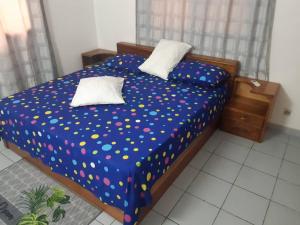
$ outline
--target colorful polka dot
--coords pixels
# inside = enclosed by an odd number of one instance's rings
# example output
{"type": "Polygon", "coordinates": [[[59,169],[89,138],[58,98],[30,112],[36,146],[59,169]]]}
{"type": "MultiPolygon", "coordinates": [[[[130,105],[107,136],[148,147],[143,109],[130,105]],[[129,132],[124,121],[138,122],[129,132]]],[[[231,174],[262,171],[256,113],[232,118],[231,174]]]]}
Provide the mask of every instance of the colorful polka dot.
{"type": "Polygon", "coordinates": [[[150,110],[149,115],[154,116],[158,115],[157,114],[157,112],[155,111],[151,111],[150,110]]]}
{"type": "Polygon", "coordinates": [[[50,122],[50,124],[54,124],[58,123],[58,119],[51,119],[50,122]]]}
{"type": "Polygon", "coordinates": [[[112,145],[108,144],[106,144],[102,146],[102,150],[105,151],[110,151],[112,149],[112,145]]]}
{"type": "Polygon", "coordinates": [[[103,181],[103,183],[107,186],[111,185],[110,184],[110,180],[108,178],[104,178],[103,181]]]}
{"type": "Polygon", "coordinates": [[[83,141],[78,144],[82,147],[86,145],[86,143],[87,142],[83,141]]]}
{"type": "Polygon", "coordinates": [[[152,176],[150,172],[148,172],[147,175],[147,181],[149,182],[151,180],[151,176],[152,176]]]}
{"type": "Polygon", "coordinates": [[[94,134],[90,137],[93,139],[98,139],[99,138],[99,134],[94,134]]]}
{"type": "Polygon", "coordinates": [[[146,184],[142,184],[141,187],[143,191],[146,191],[147,189],[147,185],[146,184]]]}

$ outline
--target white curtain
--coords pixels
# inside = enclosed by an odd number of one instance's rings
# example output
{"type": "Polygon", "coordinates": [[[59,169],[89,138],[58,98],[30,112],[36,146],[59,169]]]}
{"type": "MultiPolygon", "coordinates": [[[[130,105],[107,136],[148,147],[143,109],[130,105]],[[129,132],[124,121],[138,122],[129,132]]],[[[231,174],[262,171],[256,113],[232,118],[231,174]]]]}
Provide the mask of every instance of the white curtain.
{"type": "Polygon", "coordinates": [[[275,4],[275,0],[137,0],[137,42],[141,44],[154,45],[162,38],[184,41],[193,45],[195,53],[225,58],[236,59],[240,61],[242,66],[240,74],[264,79],[268,79],[269,65],[269,56],[272,26],[273,22],[275,4]]]}
{"type": "Polygon", "coordinates": [[[45,18],[43,3],[41,0],[0,0],[0,98],[28,88],[49,80],[54,78],[56,74],[56,68],[47,28],[47,24],[45,18]]]}

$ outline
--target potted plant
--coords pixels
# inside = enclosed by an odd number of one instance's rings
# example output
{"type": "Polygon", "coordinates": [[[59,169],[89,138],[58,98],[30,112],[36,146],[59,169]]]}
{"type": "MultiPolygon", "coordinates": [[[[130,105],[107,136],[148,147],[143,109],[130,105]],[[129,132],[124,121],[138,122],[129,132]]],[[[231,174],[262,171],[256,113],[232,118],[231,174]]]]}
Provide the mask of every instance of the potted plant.
{"type": "Polygon", "coordinates": [[[62,206],[70,203],[70,196],[66,195],[64,191],[60,188],[50,187],[45,185],[41,185],[40,187],[34,188],[29,191],[22,192],[21,201],[21,207],[25,208],[28,212],[22,216],[18,224],[19,225],[48,225],[50,221],[56,223],[65,217],[66,212],[62,206]]]}

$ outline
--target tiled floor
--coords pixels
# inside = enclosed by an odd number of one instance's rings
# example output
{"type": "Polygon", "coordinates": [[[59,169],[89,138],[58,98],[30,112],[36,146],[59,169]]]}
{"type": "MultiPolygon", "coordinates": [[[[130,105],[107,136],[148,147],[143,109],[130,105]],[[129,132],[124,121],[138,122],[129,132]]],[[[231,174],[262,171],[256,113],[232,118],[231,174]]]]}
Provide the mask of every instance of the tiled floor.
{"type": "MultiPolygon", "coordinates": [[[[273,131],[267,133],[266,140],[260,144],[235,136],[217,130],[212,137],[173,184],[144,220],[141,225],[249,225],[300,225],[300,138],[287,135],[273,131]]],[[[0,170],[9,166],[20,158],[16,155],[0,146],[0,170]]],[[[90,225],[117,225],[121,224],[105,213],[101,213],[90,225]]]]}

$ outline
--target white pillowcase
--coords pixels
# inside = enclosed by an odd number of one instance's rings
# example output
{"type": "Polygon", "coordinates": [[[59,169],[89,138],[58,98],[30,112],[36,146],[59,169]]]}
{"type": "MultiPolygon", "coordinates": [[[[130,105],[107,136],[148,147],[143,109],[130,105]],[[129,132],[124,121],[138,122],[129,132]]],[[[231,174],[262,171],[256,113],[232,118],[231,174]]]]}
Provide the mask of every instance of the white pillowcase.
{"type": "Polygon", "coordinates": [[[155,48],[154,50],[148,59],[140,66],[139,67],[140,70],[149,74],[154,75],[166,80],[168,79],[168,75],[184,56],[190,50],[192,46],[186,43],[175,41],[162,39],[155,48]]]}
{"type": "Polygon", "coordinates": [[[95,77],[85,78],[81,79],[77,88],[76,92],[70,105],[73,107],[102,104],[124,104],[125,102],[122,96],[122,91],[124,80],[124,78],[116,77],[105,76],[101,77],[95,77]]]}

